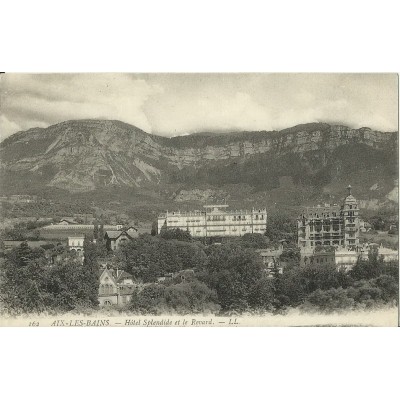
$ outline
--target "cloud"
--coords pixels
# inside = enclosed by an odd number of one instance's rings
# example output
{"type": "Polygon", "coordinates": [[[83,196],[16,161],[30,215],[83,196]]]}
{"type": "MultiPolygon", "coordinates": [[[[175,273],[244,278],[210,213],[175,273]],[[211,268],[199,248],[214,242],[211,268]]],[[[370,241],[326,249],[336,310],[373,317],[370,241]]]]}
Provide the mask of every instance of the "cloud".
{"type": "Polygon", "coordinates": [[[149,84],[142,79],[136,79],[130,75],[121,74],[35,75],[23,75],[11,74],[5,76],[1,81],[1,95],[2,105],[1,114],[4,120],[9,122],[1,136],[7,136],[12,131],[13,127],[25,129],[32,128],[29,124],[32,120],[38,121],[40,126],[47,126],[54,123],[72,119],[96,118],[103,119],[118,119],[150,132],[152,128],[144,111],[143,107],[149,97],[155,94],[162,92],[162,88],[156,85],[149,84]]]}
{"type": "Polygon", "coordinates": [[[392,74],[180,74],[178,75],[156,75],[151,78],[164,86],[164,92],[158,96],[150,98],[144,107],[155,131],[167,135],[206,130],[278,130],[303,123],[312,122],[327,122],[345,124],[355,128],[368,126],[373,129],[393,131],[397,129],[397,75],[392,74]]]}
{"type": "Polygon", "coordinates": [[[0,77],[0,133],[3,138],[18,130],[23,130],[38,126],[43,127],[70,119],[98,118],[103,119],[117,119],[134,125],[146,131],[169,136],[204,130],[277,130],[308,122],[319,122],[342,123],[355,128],[368,126],[373,129],[391,131],[397,130],[398,101],[397,96],[397,75],[393,74],[7,74],[0,77]]]}
{"type": "Polygon", "coordinates": [[[268,110],[256,102],[250,94],[242,92],[237,92],[232,97],[214,96],[213,98],[199,99],[196,112],[192,113],[192,118],[186,122],[186,130],[192,129],[200,121],[202,125],[197,128],[209,130],[215,129],[234,130],[255,130],[270,129],[270,120],[268,110]]]}

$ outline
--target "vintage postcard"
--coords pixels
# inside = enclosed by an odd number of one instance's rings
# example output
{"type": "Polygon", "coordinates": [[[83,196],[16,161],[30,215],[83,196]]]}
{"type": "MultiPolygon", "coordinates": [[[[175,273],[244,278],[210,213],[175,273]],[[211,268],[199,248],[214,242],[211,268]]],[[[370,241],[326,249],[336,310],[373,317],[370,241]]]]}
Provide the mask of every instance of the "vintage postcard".
{"type": "Polygon", "coordinates": [[[0,78],[0,326],[63,327],[160,327],[323,326],[398,326],[399,322],[398,85],[398,74],[281,74],[253,73],[231,74],[135,74],[4,74],[0,78]]]}

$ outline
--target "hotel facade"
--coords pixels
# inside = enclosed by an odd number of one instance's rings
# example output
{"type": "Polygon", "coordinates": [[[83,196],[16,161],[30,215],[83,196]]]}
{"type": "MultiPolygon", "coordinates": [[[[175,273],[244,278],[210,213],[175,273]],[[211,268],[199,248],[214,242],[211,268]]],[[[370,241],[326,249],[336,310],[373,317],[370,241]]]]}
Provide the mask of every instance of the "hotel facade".
{"type": "Polygon", "coordinates": [[[193,238],[234,237],[242,236],[247,233],[255,233],[264,234],[266,230],[267,218],[267,214],[266,209],[238,210],[231,211],[227,210],[228,205],[210,205],[204,206],[205,210],[200,210],[185,212],[176,211],[164,213],[158,216],[158,233],[163,229],[174,229],[178,228],[185,231],[189,231],[193,238]]]}
{"type": "Polygon", "coordinates": [[[360,222],[358,202],[351,193],[351,186],[347,187],[348,193],[341,205],[330,205],[310,207],[304,209],[297,221],[298,229],[298,246],[301,248],[308,247],[312,248],[319,245],[327,245],[345,247],[345,248],[358,246],[359,242],[360,222]]]}

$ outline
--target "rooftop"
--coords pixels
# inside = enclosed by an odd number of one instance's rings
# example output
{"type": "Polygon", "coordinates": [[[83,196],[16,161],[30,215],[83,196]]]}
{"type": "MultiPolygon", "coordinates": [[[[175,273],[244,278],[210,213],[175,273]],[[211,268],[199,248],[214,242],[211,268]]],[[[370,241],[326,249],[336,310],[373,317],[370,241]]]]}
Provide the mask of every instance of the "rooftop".
{"type": "Polygon", "coordinates": [[[122,231],[106,231],[106,236],[107,234],[108,238],[113,239],[117,239],[122,233],[126,233],[122,231]]]}
{"type": "Polygon", "coordinates": [[[266,208],[254,208],[250,210],[227,210],[221,209],[218,207],[224,208],[228,207],[227,205],[217,206],[203,206],[206,208],[206,212],[201,210],[185,211],[179,211],[181,210],[169,212],[159,214],[159,218],[164,218],[173,216],[180,217],[195,217],[207,215],[211,214],[238,215],[258,213],[267,213],[266,208]],[[209,207],[212,210],[207,210],[209,207]]]}

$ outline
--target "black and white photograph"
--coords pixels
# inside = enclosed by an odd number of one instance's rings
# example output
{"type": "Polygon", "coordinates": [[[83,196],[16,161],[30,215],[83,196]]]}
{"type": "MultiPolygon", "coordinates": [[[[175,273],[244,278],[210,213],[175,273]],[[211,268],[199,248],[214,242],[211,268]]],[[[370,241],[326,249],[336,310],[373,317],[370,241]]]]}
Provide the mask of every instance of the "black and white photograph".
{"type": "Polygon", "coordinates": [[[399,289],[398,182],[398,75],[394,73],[5,73],[0,75],[0,203],[0,326],[236,327],[245,326],[397,326],[399,289]]]}
{"type": "Polygon", "coordinates": [[[204,0],[198,3],[181,0],[50,1],[4,0],[1,5],[0,98],[0,353],[1,399],[112,399],[120,397],[174,399],[305,399],[310,400],[391,399],[398,390],[399,328],[399,108],[398,5],[390,0],[357,2],[349,0],[321,1],[204,0]]]}

